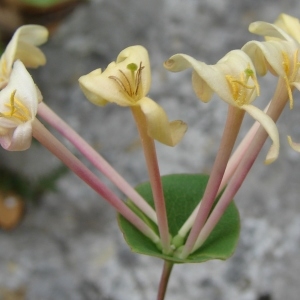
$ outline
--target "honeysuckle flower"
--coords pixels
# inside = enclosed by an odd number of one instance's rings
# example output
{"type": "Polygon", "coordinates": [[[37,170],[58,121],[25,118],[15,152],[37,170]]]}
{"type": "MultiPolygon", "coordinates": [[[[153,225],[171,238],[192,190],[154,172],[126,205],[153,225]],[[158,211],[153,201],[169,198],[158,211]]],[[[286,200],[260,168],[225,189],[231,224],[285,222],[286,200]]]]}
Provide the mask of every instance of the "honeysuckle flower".
{"type": "Polygon", "coordinates": [[[45,56],[41,50],[37,46],[38,46],[46,42],[48,37],[48,31],[45,27],[38,25],[24,25],[17,30],[10,41],[1,57],[0,62],[0,90],[8,83],[14,61],[21,60],[26,67],[33,68],[40,66],[45,64],[46,60],[45,56]]]}
{"type": "Polygon", "coordinates": [[[170,122],[163,108],[151,99],[147,97],[150,88],[151,80],[151,75],[150,64],[147,50],[141,46],[132,46],[123,50],[118,56],[115,62],[110,63],[104,71],[98,69],[84,76],[80,77],[79,81],[81,89],[90,102],[100,106],[106,105],[108,102],[115,103],[121,106],[127,106],[133,108],[139,107],[145,117],[148,135],[154,139],[166,145],[173,146],[177,144],[182,138],[187,128],[185,123],[178,120],[170,122]]]}
{"type": "Polygon", "coordinates": [[[4,149],[12,151],[19,151],[28,149],[30,147],[32,136],[32,123],[35,118],[39,101],[41,96],[38,91],[30,75],[21,61],[17,60],[13,65],[11,76],[7,86],[0,91],[0,144],[4,149]]]}
{"type": "Polygon", "coordinates": [[[290,108],[293,109],[293,101],[292,90],[295,86],[300,91],[300,69],[299,48],[298,44],[293,41],[279,41],[272,40],[265,42],[251,41],[245,44],[242,49],[244,51],[250,56],[256,69],[258,74],[264,76],[268,70],[274,75],[278,76],[284,79],[288,91],[290,102],[290,108]]]}
{"type": "Polygon", "coordinates": [[[269,23],[260,21],[254,22],[249,25],[249,31],[256,34],[263,36],[268,40],[278,40],[295,41],[300,44],[300,26],[299,19],[295,18],[286,14],[280,14],[276,21],[273,23],[269,23]]]}
{"type": "Polygon", "coordinates": [[[265,162],[270,163],[277,158],[279,150],[279,140],[277,128],[272,119],[265,113],[251,104],[255,98],[259,95],[259,86],[256,77],[255,69],[250,58],[242,50],[233,50],[226,55],[214,65],[208,65],[189,56],[184,54],[177,54],[171,57],[164,64],[166,69],[174,72],[178,72],[189,68],[193,68],[192,80],[193,88],[197,96],[204,102],[208,102],[215,92],[219,97],[230,105],[234,106],[247,112],[264,127],[272,140],[273,144],[268,154],[265,162]]]}

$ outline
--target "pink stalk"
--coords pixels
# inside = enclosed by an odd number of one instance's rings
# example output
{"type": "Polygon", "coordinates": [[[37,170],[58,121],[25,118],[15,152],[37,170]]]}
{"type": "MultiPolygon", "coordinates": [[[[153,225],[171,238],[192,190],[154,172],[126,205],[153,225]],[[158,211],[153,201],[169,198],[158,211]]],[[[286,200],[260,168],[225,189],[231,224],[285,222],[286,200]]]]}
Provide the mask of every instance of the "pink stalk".
{"type": "MultiPolygon", "coordinates": [[[[227,187],[213,211],[209,217],[206,223],[197,239],[196,243],[193,248],[193,252],[200,247],[205,241],[220,219],[224,213],[226,209],[239,189],[246,177],[264,144],[265,140],[267,139],[268,135],[264,128],[260,126],[255,137],[249,147],[243,158],[240,162],[236,170],[227,187]]],[[[289,98],[288,93],[283,80],[279,80],[279,82],[272,101],[267,112],[270,117],[276,122],[283,110],[289,98]]]]}
{"type": "Polygon", "coordinates": [[[206,189],[201,202],[202,202],[198,211],[196,218],[182,252],[179,257],[183,259],[187,257],[191,252],[197,239],[199,234],[205,223],[210,212],[218,192],[226,167],[240,128],[244,115],[244,111],[238,108],[228,105],[228,113],[226,123],[218,153],[216,157],[206,189]]]}
{"type": "MultiPolygon", "coordinates": [[[[229,160],[217,194],[219,194],[231,178],[244,155],[247,150],[252,142],[252,141],[255,136],[260,125],[260,123],[256,121],[252,126],[239,145],[232,155],[229,160]]],[[[172,241],[174,245],[178,243],[177,247],[183,244],[185,237],[195,221],[201,202],[196,206],[196,207],[185,223],[183,225],[178,232],[177,236],[174,237],[173,241],[172,241]]],[[[269,106],[267,106],[266,111],[269,106]]]]}
{"type": "Polygon", "coordinates": [[[94,174],[84,165],[63,145],[36,119],[33,122],[33,136],[44,146],[53,154],[56,156],[69,168],[80,178],[86,183],[93,189],[109,203],[123,216],[139,230],[146,236],[151,239],[155,243],[159,243],[159,237],[154,233],[152,229],[147,226],[137,215],[133,213],[125,203],[120,199],[98,179],[98,177],[94,174]]]}
{"type": "Polygon", "coordinates": [[[147,130],[147,126],[144,114],[139,107],[131,107],[132,111],[139,133],[143,148],[148,171],[149,175],[149,178],[152,190],[155,208],[157,216],[158,223],[158,227],[160,235],[162,246],[162,250],[164,254],[168,254],[171,252],[170,243],[170,237],[166,209],[164,195],[161,180],[158,162],[156,152],[154,140],[148,134],[147,130]]]}
{"type": "Polygon", "coordinates": [[[65,122],[53,111],[43,102],[39,104],[38,113],[42,118],[59,132],[63,136],[73,144],[93,165],[117,186],[128,198],[132,200],[135,205],[149,217],[153,222],[157,224],[157,219],[156,214],[152,207],[142,198],[122,176],[94,149],[75,131],[65,122]]]}

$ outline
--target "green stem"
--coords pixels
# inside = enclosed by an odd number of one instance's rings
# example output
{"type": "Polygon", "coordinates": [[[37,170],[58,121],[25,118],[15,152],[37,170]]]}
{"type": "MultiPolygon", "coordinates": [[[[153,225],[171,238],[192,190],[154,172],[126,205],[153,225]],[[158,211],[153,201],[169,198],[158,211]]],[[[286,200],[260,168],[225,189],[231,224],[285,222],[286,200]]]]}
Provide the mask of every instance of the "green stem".
{"type": "Polygon", "coordinates": [[[158,291],[157,300],[164,300],[170,276],[174,264],[172,262],[168,261],[165,260],[161,277],[158,291]]]}
{"type": "Polygon", "coordinates": [[[161,180],[158,162],[156,153],[154,140],[148,134],[147,129],[147,125],[145,117],[139,106],[131,108],[139,133],[143,148],[151,185],[157,218],[163,253],[168,255],[171,251],[170,244],[170,239],[168,223],[164,195],[161,180]]]}

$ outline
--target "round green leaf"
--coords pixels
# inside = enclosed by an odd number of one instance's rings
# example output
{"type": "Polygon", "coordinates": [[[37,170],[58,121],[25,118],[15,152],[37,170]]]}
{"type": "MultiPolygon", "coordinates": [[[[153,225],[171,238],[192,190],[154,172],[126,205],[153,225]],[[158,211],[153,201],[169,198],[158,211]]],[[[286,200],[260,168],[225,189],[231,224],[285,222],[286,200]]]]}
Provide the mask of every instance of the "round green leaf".
{"type": "MultiPolygon", "coordinates": [[[[211,234],[203,245],[199,249],[183,260],[173,256],[163,254],[153,243],[122,216],[118,215],[119,225],[128,244],[133,252],[158,257],[176,263],[198,263],[213,259],[220,259],[225,260],[231,256],[236,248],[240,230],[240,223],[238,210],[232,200],[228,208],[211,234]]],[[[209,177],[201,174],[173,174],[161,177],[163,186],[170,234],[174,237],[197,205],[202,197],[209,177]]],[[[153,208],[154,205],[150,183],[146,182],[136,187],[136,189],[153,208]]],[[[129,200],[127,200],[128,206],[144,220],[158,233],[158,227],[150,220],[129,200]]]]}

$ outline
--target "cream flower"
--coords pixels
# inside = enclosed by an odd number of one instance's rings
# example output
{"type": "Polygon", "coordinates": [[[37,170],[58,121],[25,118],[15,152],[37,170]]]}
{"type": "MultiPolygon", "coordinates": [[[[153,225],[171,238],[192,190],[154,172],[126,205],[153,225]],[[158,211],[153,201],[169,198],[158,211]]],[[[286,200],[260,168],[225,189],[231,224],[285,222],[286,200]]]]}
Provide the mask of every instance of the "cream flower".
{"type": "Polygon", "coordinates": [[[256,77],[255,69],[250,58],[242,50],[233,50],[226,55],[214,65],[208,65],[189,56],[184,54],[177,54],[173,56],[165,62],[166,69],[174,72],[178,72],[188,68],[193,68],[192,80],[193,88],[197,96],[204,102],[208,102],[215,92],[219,97],[230,105],[246,111],[265,128],[273,142],[273,144],[267,156],[266,163],[270,163],[277,158],[279,150],[279,140],[277,128],[274,122],[269,116],[259,109],[251,104],[259,93],[259,86],[256,77]]]}
{"type": "Polygon", "coordinates": [[[242,50],[250,56],[257,71],[259,75],[265,75],[267,71],[270,71],[273,75],[278,76],[284,79],[288,91],[290,102],[290,108],[293,109],[293,103],[292,88],[296,87],[300,91],[300,73],[299,66],[300,68],[299,46],[296,42],[292,41],[287,41],[271,40],[266,42],[251,41],[247,43],[243,46],[242,50]]]}
{"type": "Polygon", "coordinates": [[[99,69],[79,78],[80,87],[87,98],[94,104],[102,106],[110,102],[115,103],[121,106],[140,107],[145,117],[148,135],[154,139],[166,145],[173,146],[177,144],[182,138],[187,128],[186,124],[178,120],[169,122],[165,111],[155,102],[146,96],[149,92],[151,81],[151,75],[150,64],[147,51],[143,46],[133,46],[125,49],[118,55],[116,62],[111,62],[103,72],[99,69]]]}
{"type": "Polygon", "coordinates": [[[7,150],[16,151],[26,150],[30,147],[32,136],[32,122],[35,118],[39,101],[40,95],[30,75],[21,61],[18,60],[14,63],[9,82],[5,88],[0,91],[0,143],[3,148],[7,150]]]}
{"type": "Polygon", "coordinates": [[[46,42],[48,37],[48,31],[45,27],[37,25],[26,25],[19,28],[15,33],[11,40],[7,46],[5,51],[1,57],[0,62],[0,89],[2,89],[8,82],[14,61],[21,60],[26,67],[35,68],[45,64],[46,60],[45,56],[41,50],[36,47],[46,42]]]}

